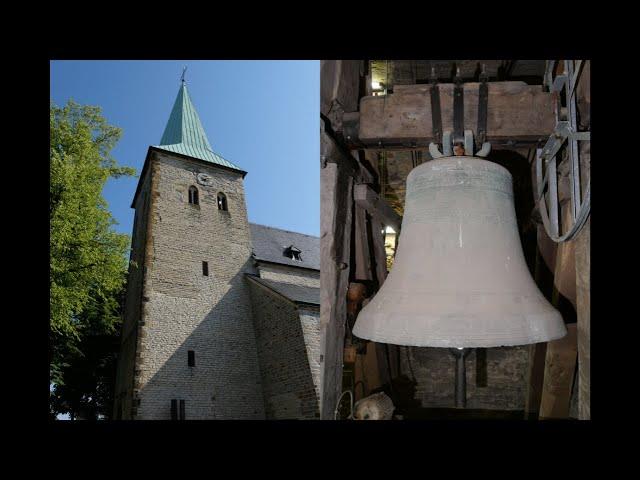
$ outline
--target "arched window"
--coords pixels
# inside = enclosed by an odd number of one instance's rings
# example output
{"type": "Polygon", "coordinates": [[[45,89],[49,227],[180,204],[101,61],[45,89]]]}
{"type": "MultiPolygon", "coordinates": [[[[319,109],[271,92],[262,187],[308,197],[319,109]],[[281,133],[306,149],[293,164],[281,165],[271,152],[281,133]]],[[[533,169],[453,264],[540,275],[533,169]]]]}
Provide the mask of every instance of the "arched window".
{"type": "Polygon", "coordinates": [[[224,211],[228,211],[227,203],[227,199],[225,194],[221,192],[219,192],[217,196],[217,201],[218,209],[224,211]]]}
{"type": "Polygon", "coordinates": [[[198,205],[199,204],[198,193],[198,189],[194,186],[190,186],[189,189],[189,203],[194,205],[198,205]]]}

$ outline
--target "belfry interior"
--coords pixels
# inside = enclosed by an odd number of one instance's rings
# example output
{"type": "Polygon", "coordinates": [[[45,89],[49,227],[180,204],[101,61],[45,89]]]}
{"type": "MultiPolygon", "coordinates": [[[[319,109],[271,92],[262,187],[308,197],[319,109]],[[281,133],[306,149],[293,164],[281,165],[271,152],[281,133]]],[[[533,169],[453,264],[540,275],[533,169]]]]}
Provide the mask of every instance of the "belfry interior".
{"type": "MultiPolygon", "coordinates": [[[[590,420],[590,60],[354,60],[321,62],[321,344],[323,348],[321,419],[387,415],[389,419],[477,418],[590,420]],[[408,230],[405,209],[412,185],[406,178],[425,163],[456,156],[476,158],[503,166],[511,176],[517,233],[529,275],[548,304],[560,314],[567,334],[547,341],[467,348],[462,359],[462,375],[449,348],[375,341],[357,336],[353,330],[364,309],[382,289],[403,247],[403,230],[408,230]],[[376,408],[380,392],[393,409],[376,408]]],[[[397,329],[408,329],[401,297],[382,306],[391,322],[397,312],[397,329]]],[[[488,285],[501,274],[498,270],[487,276],[488,285]]],[[[412,283],[402,280],[407,289],[406,296],[411,296],[412,283]]],[[[429,296],[424,297],[424,312],[429,311],[429,296]]],[[[439,211],[433,215],[454,215],[451,211],[439,211]]],[[[423,249],[434,244],[423,238],[423,249]]],[[[434,264],[420,265],[425,272],[434,264]]],[[[444,281],[449,273],[438,270],[444,281]]]]}

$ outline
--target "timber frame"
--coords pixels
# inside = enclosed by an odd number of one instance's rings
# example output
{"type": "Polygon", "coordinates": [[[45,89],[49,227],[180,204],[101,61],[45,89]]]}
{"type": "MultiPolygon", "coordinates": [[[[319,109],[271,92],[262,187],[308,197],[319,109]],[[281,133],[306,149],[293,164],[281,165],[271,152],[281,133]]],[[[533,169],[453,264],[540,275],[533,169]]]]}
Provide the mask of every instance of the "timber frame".
{"type": "MultiPolygon", "coordinates": [[[[342,390],[343,352],[350,339],[349,326],[362,301],[347,296],[354,284],[365,284],[369,298],[380,288],[387,274],[383,229],[389,226],[400,233],[402,210],[385,198],[385,173],[376,159],[380,152],[424,151],[433,138],[431,94],[427,79],[430,70],[438,71],[442,130],[452,129],[454,76],[447,77],[452,61],[383,61],[333,60],[321,62],[321,332],[321,419],[333,419],[342,390]],[[372,88],[375,82],[381,84],[377,91],[372,88]]],[[[561,297],[569,299],[575,308],[577,323],[568,325],[570,334],[562,340],[530,346],[525,414],[526,418],[568,418],[573,400],[577,406],[572,417],[590,420],[590,287],[590,219],[573,240],[556,245],[547,235],[535,209],[532,216],[537,233],[536,281],[540,284],[542,266],[551,272],[550,284],[542,290],[556,305],[561,297]]],[[[491,62],[487,69],[489,77],[486,139],[496,150],[508,150],[528,158],[531,168],[531,183],[535,186],[535,154],[553,133],[556,125],[558,102],[557,93],[543,89],[546,63],[510,60],[491,62]]],[[[399,375],[399,351],[396,346],[366,342],[366,346],[360,346],[355,376],[359,383],[367,377],[361,392],[355,388],[356,401],[399,375]]],[[[464,125],[476,133],[478,117],[479,61],[464,61],[462,65],[464,84],[464,125]]],[[[589,118],[590,99],[589,84],[589,60],[584,62],[581,79],[576,88],[576,99],[582,122],[589,118]]],[[[558,218],[563,221],[569,218],[567,169],[560,154],[558,162],[561,213],[558,218]]],[[[580,145],[580,170],[589,175],[589,141],[580,145]]],[[[562,61],[552,64],[561,69],[562,61]]]]}

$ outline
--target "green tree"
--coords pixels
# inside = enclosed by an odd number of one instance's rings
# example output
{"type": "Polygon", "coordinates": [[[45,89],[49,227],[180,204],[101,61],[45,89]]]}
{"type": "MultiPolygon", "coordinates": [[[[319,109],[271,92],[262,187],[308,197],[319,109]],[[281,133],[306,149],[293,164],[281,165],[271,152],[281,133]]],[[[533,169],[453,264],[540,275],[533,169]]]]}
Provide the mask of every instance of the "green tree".
{"type": "Polygon", "coordinates": [[[118,166],[110,153],[121,135],[121,130],[108,124],[102,115],[99,107],[85,106],[69,101],[65,107],[59,107],[52,103],[50,109],[50,375],[53,388],[50,399],[51,414],[66,413],[92,418],[99,414],[108,414],[115,364],[122,297],[126,276],[127,258],[130,242],[129,236],[113,231],[114,221],[101,194],[107,179],[136,174],[133,168],[118,166]]]}

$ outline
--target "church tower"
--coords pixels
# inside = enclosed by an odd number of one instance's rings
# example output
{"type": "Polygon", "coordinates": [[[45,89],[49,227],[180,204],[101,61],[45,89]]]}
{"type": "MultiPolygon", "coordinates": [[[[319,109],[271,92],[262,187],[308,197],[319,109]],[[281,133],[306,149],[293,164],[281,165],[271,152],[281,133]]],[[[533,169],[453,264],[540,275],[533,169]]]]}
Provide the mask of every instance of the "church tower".
{"type": "Polygon", "coordinates": [[[114,419],[264,419],[264,405],[252,317],[250,290],[244,275],[253,273],[251,235],[247,216],[243,183],[246,172],[213,152],[183,80],[159,145],[149,147],[132,205],[135,210],[131,256],[114,407],[114,419]]]}

